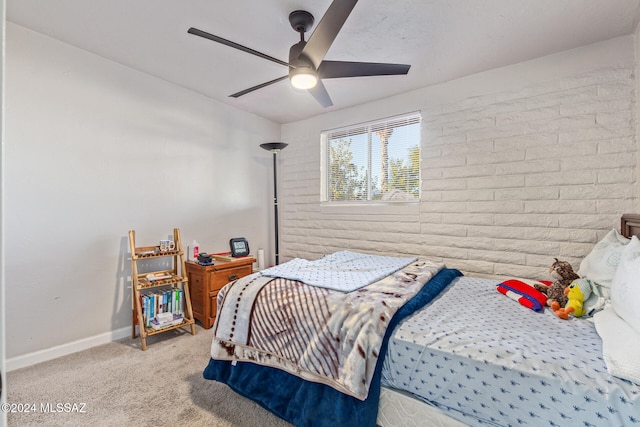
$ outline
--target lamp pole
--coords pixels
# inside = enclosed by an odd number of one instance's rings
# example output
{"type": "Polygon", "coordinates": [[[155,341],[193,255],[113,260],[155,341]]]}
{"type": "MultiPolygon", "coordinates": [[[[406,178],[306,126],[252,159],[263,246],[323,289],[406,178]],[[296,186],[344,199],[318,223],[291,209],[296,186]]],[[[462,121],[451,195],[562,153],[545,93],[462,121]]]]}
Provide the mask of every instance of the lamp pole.
{"type": "Polygon", "coordinates": [[[275,243],[275,265],[279,265],[279,244],[278,221],[278,210],[277,187],[277,163],[276,161],[277,153],[288,146],[288,144],[283,142],[271,142],[261,144],[260,147],[268,151],[272,152],[273,156],[274,199],[275,243]]]}

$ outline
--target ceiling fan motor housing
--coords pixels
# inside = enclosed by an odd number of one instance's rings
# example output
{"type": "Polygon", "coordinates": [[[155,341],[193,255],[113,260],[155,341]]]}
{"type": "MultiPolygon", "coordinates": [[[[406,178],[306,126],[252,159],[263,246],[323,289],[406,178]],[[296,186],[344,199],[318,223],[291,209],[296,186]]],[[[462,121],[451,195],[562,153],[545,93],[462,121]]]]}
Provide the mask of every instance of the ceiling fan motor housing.
{"type": "Polygon", "coordinates": [[[301,41],[291,46],[289,53],[289,63],[293,68],[302,67],[311,67],[312,63],[305,55],[301,55],[302,51],[306,45],[306,41],[301,41]]]}

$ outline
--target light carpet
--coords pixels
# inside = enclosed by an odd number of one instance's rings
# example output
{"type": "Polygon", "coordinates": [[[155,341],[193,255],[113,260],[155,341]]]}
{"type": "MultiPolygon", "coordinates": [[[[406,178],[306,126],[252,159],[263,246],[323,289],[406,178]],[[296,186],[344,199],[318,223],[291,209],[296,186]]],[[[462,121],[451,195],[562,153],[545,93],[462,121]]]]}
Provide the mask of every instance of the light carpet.
{"type": "Polygon", "coordinates": [[[140,339],[124,339],[28,367],[9,372],[7,376],[7,403],[35,405],[35,412],[8,414],[8,426],[181,426],[262,427],[290,427],[290,424],[272,414],[253,402],[237,394],[224,384],[204,379],[202,373],[209,360],[212,332],[197,325],[197,332],[194,337],[185,329],[179,329],[147,338],[147,350],[142,352],[140,339]]]}

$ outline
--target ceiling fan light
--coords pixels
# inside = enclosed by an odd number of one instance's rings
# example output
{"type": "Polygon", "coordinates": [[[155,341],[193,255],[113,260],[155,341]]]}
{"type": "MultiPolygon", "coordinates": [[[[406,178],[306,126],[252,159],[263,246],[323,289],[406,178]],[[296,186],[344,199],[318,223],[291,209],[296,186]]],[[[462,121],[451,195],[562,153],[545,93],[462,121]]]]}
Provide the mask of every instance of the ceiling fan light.
{"type": "Polygon", "coordinates": [[[309,68],[296,68],[291,71],[290,76],[290,80],[293,87],[297,89],[310,89],[316,86],[317,82],[317,76],[313,70],[309,68]]]}

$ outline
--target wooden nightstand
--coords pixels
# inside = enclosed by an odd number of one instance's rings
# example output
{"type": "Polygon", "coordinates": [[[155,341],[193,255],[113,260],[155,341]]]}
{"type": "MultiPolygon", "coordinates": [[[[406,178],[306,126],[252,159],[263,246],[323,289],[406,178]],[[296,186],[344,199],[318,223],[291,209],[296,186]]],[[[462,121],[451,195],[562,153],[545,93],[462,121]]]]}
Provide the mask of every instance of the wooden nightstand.
{"type": "Polygon", "coordinates": [[[192,309],[194,318],[200,322],[204,328],[208,329],[212,327],[217,313],[217,296],[218,292],[223,286],[232,281],[248,275],[252,273],[252,264],[257,260],[250,256],[233,261],[228,262],[222,261],[215,261],[215,265],[205,266],[201,265],[193,261],[186,261],[186,273],[189,283],[192,309]]]}

